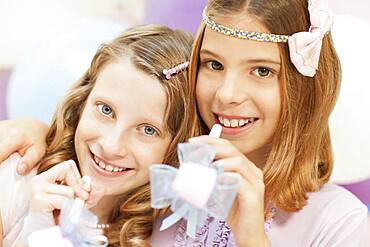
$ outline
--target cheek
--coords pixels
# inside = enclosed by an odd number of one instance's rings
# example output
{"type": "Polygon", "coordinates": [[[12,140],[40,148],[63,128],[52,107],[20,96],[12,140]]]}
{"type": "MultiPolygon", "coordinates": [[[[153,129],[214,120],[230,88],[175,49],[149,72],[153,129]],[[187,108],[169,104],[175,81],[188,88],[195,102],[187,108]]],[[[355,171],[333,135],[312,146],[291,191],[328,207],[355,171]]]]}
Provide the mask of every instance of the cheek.
{"type": "Polygon", "coordinates": [[[99,127],[97,123],[91,115],[87,114],[83,114],[78,124],[75,135],[75,140],[76,142],[87,141],[94,138],[98,135],[98,130],[101,130],[101,126],[99,127]]]}
{"type": "Polygon", "coordinates": [[[208,82],[209,81],[205,79],[200,76],[198,79],[196,86],[196,97],[197,103],[202,109],[202,106],[210,102],[211,97],[215,90],[216,90],[213,86],[212,88],[212,84],[208,82]]]}
{"type": "Polygon", "coordinates": [[[263,105],[265,113],[269,119],[274,123],[271,124],[276,125],[279,119],[281,111],[281,105],[280,94],[278,90],[273,90],[269,92],[266,92],[264,96],[264,98],[261,94],[260,98],[261,97],[265,99],[265,100],[260,103],[263,104],[263,105]]]}
{"type": "Polygon", "coordinates": [[[168,147],[170,143],[171,139],[167,138],[164,140],[160,140],[156,142],[152,142],[150,145],[146,145],[145,151],[141,150],[148,155],[142,155],[143,160],[142,164],[146,164],[147,168],[153,164],[158,164],[163,162],[164,157],[166,154],[168,147]]]}
{"type": "Polygon", "coordinates": [[[273,106],[274,116],[277,122],[279,118],[281,113],[281,96],[279,87],[277,87],[277,89],[276,87],[272,96],[273,106]]]}
{"type": "Polygon", "coordinates": [[[75,144],[75,148],[76,152],[78,158],[81,158],[79,157],[85,148],[84,147],[86,144],[86,142],[88,139],[89,134],[87,133],[86,128],[82,128],[84,127],[79,123],[76,130],[74,140],[75,144]]]}
{"type": "Polygon", "coordinates": [[[86,133],[85,129],[81,128],[79,127],[81,126],[78,126],[75,134],[75,144],[78,145],[79,145],[87,139],[89,135],[90,134],[86,133]]]}

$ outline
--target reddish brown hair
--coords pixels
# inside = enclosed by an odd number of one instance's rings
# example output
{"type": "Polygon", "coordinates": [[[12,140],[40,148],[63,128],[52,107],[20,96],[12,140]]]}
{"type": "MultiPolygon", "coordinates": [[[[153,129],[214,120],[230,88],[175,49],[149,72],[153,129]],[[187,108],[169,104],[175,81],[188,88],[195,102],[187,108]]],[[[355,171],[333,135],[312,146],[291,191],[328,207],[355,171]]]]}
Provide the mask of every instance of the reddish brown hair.
{"type": "MultiPolygon", "coordinates": [[[[316,75],[312,78],[301,75],[296,69],[290,60],[288,47],[286,43],[280,43],[279,47],[282,64],[280,76],[280,87],[282,98],[282,107],[280,119],[272,144],[272,148],[264,168],[265,193],[266,199],[272,201],[280,208],[286,211],[298,211],[305,205],[307,198],[306,193],[317,190],[320,186],[328,181],[333,168],[333,156],[328,124],[329,116],[333,109],[339,93],[341,77],[341,66],[332,41],[331,34],[329,33],[324,36],[319,65],[316,75]]],[[[310,24],[307,0],[276,0],[272,1],[266,0],[209,0],[207,8],[207,14],[212,17],[241,18],[245,15],[254,18],[264,25],[271,33],[289,35],[301,31],[308,31],[310,24]]],[[[194,43],[190,68],[190,83],[194,89],[197,78],[197,70],[199,62],[199,52],[204,35],[205,25],[201,23],[194,43]]]]}

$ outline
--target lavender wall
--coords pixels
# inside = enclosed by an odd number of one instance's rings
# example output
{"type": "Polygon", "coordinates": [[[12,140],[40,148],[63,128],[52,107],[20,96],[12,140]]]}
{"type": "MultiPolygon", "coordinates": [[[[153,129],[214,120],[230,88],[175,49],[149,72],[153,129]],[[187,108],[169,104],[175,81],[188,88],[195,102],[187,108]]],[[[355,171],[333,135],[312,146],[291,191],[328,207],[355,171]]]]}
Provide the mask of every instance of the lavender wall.
{"type": "Polygon", "coordinates": [[[145,23],[152,23],[163,24],[173,28],[178,28],[186,30],[195,33],[199,24],[201,20],[202,12],[203,9],[206,4],[207,0],[160,0],[162,1],[154,0],[147,0],[146,13],[145,23]]]}

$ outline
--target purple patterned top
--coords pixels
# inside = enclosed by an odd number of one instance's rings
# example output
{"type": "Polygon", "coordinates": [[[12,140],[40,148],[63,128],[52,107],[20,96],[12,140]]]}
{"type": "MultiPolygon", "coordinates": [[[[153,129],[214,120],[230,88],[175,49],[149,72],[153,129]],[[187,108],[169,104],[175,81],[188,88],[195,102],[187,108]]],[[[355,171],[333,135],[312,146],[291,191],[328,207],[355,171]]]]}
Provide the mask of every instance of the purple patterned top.
{"type": "MultiPolygon", "coordinates": [[[[265,225],[269,230],[267,234],[272,246],[279,247],[314,246],[328,247],[335,246],[339,247],[356,246],[370,246],[367,240],[367,207],[349,192],[342,188],[333,184],[328,183],[322,187],[318,192],[308,193],[308,198],[307,205],[300,211],[293,213],[285,212],[277,210],[272,222],[267,221],[265,225]]],[[[150,242],[153,247],[237,247],[235,240],[229,226],[222,220],[218,220],[212,217],[208,217],[202,226],[197,229],[196,236],[194,240],[186,235],[186,221],[181,221],[175,225],[163,231],[158,231],[162,222],[160,219],[156,224],[150,242]]]]}
{"type": "MultiPolygon", "coordinates": [[[[184,247],[188,246],[195,247],[203,247],[210,246],[206,244],[209,242],[208,237],[210,237],[208,233],[211,228],[210,227],[212,222],[217,221],[213,216],[208,216],[203,226],[197,229],[196,236],[194,240],[186,235],[186,221],[181,221],[177,226],[174,243],[173,247],[184,247]]],[[[218,220],[217,226],[215,232],[216,233],[211,241],[213,247],[236,247],[236,245],[229,226],[228,226],[224,220],[218,220]]]]}

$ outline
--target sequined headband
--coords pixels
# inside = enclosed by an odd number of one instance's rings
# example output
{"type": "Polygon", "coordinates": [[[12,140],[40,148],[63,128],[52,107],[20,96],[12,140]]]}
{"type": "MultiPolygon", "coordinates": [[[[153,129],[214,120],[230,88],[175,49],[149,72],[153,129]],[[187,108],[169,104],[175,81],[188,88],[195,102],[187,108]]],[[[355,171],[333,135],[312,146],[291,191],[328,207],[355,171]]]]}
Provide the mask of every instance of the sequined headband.
{"type": "Polygon", "coordinates": [[[330,31],[333,23],[333,16],[328,4],[328,0],[308,0],[308,8],[310,15],[311,24],[308,31],[295,33],[291,35],[283,35],[246,31],[235,28],[228,27],[217,23],[208,16],[206,7],[203,11],[203,23],[209,28],[224,35],[241,39],[256,41],[280,43],[288,43],[289,47],[291,61],[299,72],[304,75],[310,77],[314,76],[318,67],[319,60],[323,37],[330,31]]]}
{"type": "Polygon", "coordinates": [[[189,62],[187,60],[186,62],[179,64],[173,67],[168,69],[164,69],[162,72],[162,74],[163,78],[169,80],[172,76],[177,74],[184,70],[189,66],[189,62]]]}
{"type": "Polygon", "coordinates": [[[210,18],[206,13],[206,7],[203,11],[203,21],[207,27],[217,32],[224,34],[224,35],[242,39],[244,39],[256,41],[273,42],[277,43],[280,42],[284,42],[284,43],[288,42],[289,36],[287,35],[281,35],[264,33],[247,31],[240,30],[236,28],[231,28],[217,23],[211,19],[210,18]]]}

